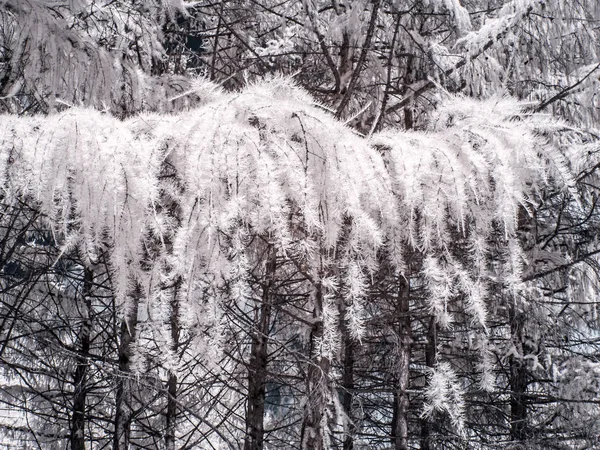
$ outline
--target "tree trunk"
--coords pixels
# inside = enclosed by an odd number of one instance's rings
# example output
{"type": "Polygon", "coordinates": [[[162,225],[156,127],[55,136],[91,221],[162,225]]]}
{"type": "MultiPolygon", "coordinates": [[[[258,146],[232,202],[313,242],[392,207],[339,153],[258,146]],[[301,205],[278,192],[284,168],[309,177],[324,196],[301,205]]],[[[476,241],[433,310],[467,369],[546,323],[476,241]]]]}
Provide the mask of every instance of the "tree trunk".
{"type": "Polygon", "coordinates": [[[168,395],[167,403],[166,422],[165,442],[166,450],[175,450],[175,437],[177,413],[177,390],[178,380],[176,375],[172,373],[169,374],[167,389],[168,395]]]}
{"type": "Polygon", "coordinates": [[[408,394],[409,380],[409,368],[411,352],[411,322],[409,312],[410,287],[407,279],[400,277],[398,281],[398,302],[397,306],[398,324],[398,351],[396,367],[396,384],[393,395],[394,400],[393,407],[392,432],[391,435],[392,445],[395,450],[408,450],[408,418],[409,398],[408,394]]]}
{"type": "Polygon", "coordinates": [[[76,367],[74,375],[74,385],[73,410],[71,423],[70,438],[71,450],[85,450],[85,426],[86,418],[85,413],[87,389],[87,375],[89,364],[88,360],[90,347],[91,335],[91,292],[94,278],[93,271],[88,268],[84,268],[82,312],[82,322],[79,337],[80,346],[76,360],[76,367]]]}
{"type": "Polygon", "coordinates": [[[276,267],[276,250],[270,244],[267,253],[267,264],[265,276],[265,283],[262,289],[262,298],[259,307],[255,309],[255,318],[256,330],[253,332],[250,359],[248,370],[248,394],[246,418],[246,433],[244,445],[244,450],[262,450],[264,443],[264,418],[268,354],[268,338],[273,300],[273,283],[276,267]]]}
{"type": "Polygon", "coordinates": [[[345,346],[344,351],[344,357],[342,381],[342,386],[343,390],[342,397],[342,405],[347,416],[350,422],[348,433],[344,440],[343,450],[353,450],[353,435],[356,430],[352,420],[352,408],[354,389],[354,364],[355,360],[354,351],[354,343],[349,334],[347,327],[344,327],[345,332],[344,341],[345,346]]]}
{"type": "Polygon", "coordinates": [[[528,410],[526,400],[526,393],[528,385],[528,373],[526,362],[523,357],[531,351],[523,342],[523,334],[524,318],[516,312],[513,306],[509,312],[509,316],[512,342],[520,353],[521,357],[516,357],[512,354],[509,358],[510,376],[509,382],[511,391],[510,404],[510,436],[513,441],[521,442],[527,440],[527,420],[528,410]]]}
{"type": "MultiPolygon", "coordinates": [[[[410,287],[408,279],[400,276],[398,280],[398,302],[397,306],[398,318],[398,336],[399,340],[396,372],[397,382],[393,397],[392,438],[392,445],[395,450],[408,450],[408,414],[409,402],[408,391],[410,375],[409,369],[411,353],[411,323],[409,311],[410,287]]],[[[411,130],[414,126],[414,120],[411,103],[404,110],[404,114],[405,130],[411,130]]],[[[407,70],[406,79],[412,79],[412,56],[407,65],[407,70]]]]}
{"type": "Polygon", "coordinates": [[[316,285],[314,316],[316,321],[312,328],[310,338],[310,351],[311,359],[308,366],[307,375],[307,399],[304,411],[304,417],[301,429],[301,450],[325,450],[325,433],[323,417],[327,408],[327,401],[330,394],[328,377],[331,363],[327,356],[315,354],[315,344],[321,340],[324,334],[323,315],[323,298],[322,285],[316,285]]]}
{"type": "MultiPolygon", "coordinates": [[[[437,359],[437,325],[435,316],[432,316],[430,320],[425,351],[426,366],[430,369],[434,367],[437,359]]],[[[431,444],[432,424],[430,418],[423,418],[421,421],[421,435],[420,446],[421,450],[431,450],[431,444]]]]}
{"type": "MultiPolygon", "coordinates": [[[[525,326],[525,316],[523,312],[517,310],[517,306],[514,303],[509,306],[508,315],[510,326],[512,346],[514,345],[520,356],[510,355],[509,360],[510,414],[510,432],[511,440],[521,442],[527,440],[527,418],[528,414],[527,397],[527,390],[529,382],[529,376],[525,356],[533,351],[524,336],[525,326]]],[[[526,233],[530,231],[531,225],[526,207],[520,206],[518,212],[518,228],[520,232],[526,233]]]]}
{"type": "MultiPolygon", "coordinates": [[[[177,415],[177,394],[178,382],[177,375],[172,372],[169,375],[167,385],[167,402],[166,421],[165,442],[166,450],[175,450],[176,429],[177,415]]],[[[170,326],[171,330],[172,348],[173,353],[177,355],[179,348],[180,325],[179,316],[179,289],[182,279],[178,279],[175,284],[173,295],[171,302],[170,326]]]]}
{"type": "Polygon", "coordinates": [[[130,446],[130,432],[132,417],[132,390],[131,367],[132,348],[135,338],[135,330],[137,322],[139,298],[141,294],[139,286],[131,299],[132,303],[130,308],[126,309],[120,328],[119,357],[119,372],[117,378],[114,426],[115,433],[113,443],[113,450],[129,450],[130,446]]]}

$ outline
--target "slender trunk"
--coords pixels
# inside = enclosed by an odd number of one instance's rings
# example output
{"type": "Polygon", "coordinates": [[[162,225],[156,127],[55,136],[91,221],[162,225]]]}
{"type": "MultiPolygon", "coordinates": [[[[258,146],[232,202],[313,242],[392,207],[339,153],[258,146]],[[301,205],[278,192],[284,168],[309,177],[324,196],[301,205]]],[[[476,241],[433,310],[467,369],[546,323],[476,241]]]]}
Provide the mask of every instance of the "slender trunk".
{"type": "Polygon", "coordinates": [[[168,394],[166,418],[166,422],[165,445],[167,450],[175,450],[175,436],[177,413],[177,388],[178,380],[176,375],[172,373],[169,374],[167,389],[168,394]]]}
{"type": "Polygon", "coordinates": [[[355,427],[352,421],[352,408],[354,388],[354,367],[355,357],[354,355],[355,345],[350,336],[346,326],[344,340],[345,345],[344,352],[344,359],[342,381],[343,394],[342,395],[342,406],[350,422],[348,433],[344,441],[343,450],[353,450],[354,446],[353,435],[355,431],[355,427]]]}
{"type": "MultiPolygon", "coordinates": [[[[427,341],[425,349],[425,355],[426,365],[429,369],[434,367],[437,359],[437,325],[435,316],[432,316],[430,320],[427,336],[427,341]]],[[[432,425],[431,420],[427,418],[423,418],[421,421],[421,437],[420,446],[421,450],[431,450],[431,443],[432,425]]]]}
{"type": "Polygon", "coordinates": [[[113,444],[113,450],[129,450],[130,446],[130,432],[132,417],[132,382],[130,373],[131,369],[130,365],[137,321],[139,299],[141,292],[138,286],[131,300],[132,304],[125,312],[120,328],[119,357],[119,372],[117,377],[116,398],[114,425],[115,430],[113,444]]]}
{"type": "Polygon", "coordinates": [[[86,419],[85,412],[87,389],[87,374],[89,366],[88,360],[90,348],[91,334],[91,293],[94,275],[92,269],[84,268],[82,315],[82,322],[79,334],[79,348],[76,360],[76,367],[74,375],[74,385],[73,408],[72,418],[71,422],[70,439],[71,450],[85,450],[85,425],[86,419]]]}
{"type": "Polygon", "coordinates": [[[276,266],[276,250],[269,244],[267,259],[266,276],[265,284],[262,289],[262,297],[260,305],[255,312],[256,329],[252,336],[250,362],[248,370],[248,396],[246,418],[246,433],[244,445],[244,450],[262,450],[264,443],[264,418],[268,354],[268,338],[273,300],[273,283],[276,266]]]}
{"type": "Polygon", "coordinates": [[[510,431],[512,440],[517,441],[524,441],[526,438],[527,408],[526,402],[527,374],[522,361],[518,361],[513,357],[511,357],[510,366],[511,410],[511,426],[510,431]]]}
{"type": "MultiPolygon", "coordinates": [[[[177,224],[170,233],[162,236],[163,256],[162,267],[164,279],[162,283],[162,289],[171,291],[169,317],[170,339],[170,349],[173,356],[179,360],[181,326],[180,315],[181,300],[180,291],[184,278],[168,260],[174,253],[174,241],[176,230],[182,223],[182,210],[178,200],[167,193],[175,186],[181,195],[186,191],[180,180],[175,168],[168,155],[163,162],[161,169],[161,175],[174,184],[162,191],[159,208],[160,214],[172,220],[177,224]]],[[[178,396],[179,380],[175,371],[169,369],[167,383],[167,401],[165,417],[165,426],[164,437],[166,450],[176,450],[176,436],[178,417],[178,396]]],[[[157,240],[156,244],[160,249],[160,244],[157,240]]],[[[218,36],[214,39],[218,41],[218,36]]]]}
{"type": "MultiPolygon", "coordinates": [[[[406,71],[404,79],[405,86],[408,86],[416,81],[416,76],[414,68],[414,55],[409,55],[406,66],[406,71]]],[[[404,108],[404,125],[406,130],[412,130],[414,127],[414,114],[413,109],[414,105],[411,99],[408,104],[404,108]]]]}
{"type": "MultiPolygon", "coordinates": [[[[408,395],[409,379],[410,374],[409,369],[411,353],[411,323],[409,311],[410,288],[409,281],[401,276],[398,281],[398,315],[399,319],[398,328],[399,345],[397,367],[397,385],[394,391],[394,405],[392,423],[392,445],[395,450],[408,450],[408,417],[409,399],[408,395]]],[[[414,127],[414,119],[412,111],[412,106],[410,103],[404,110],[404,115],[405,129],[409,130],[414,127]]],[[[412,72],[412,58],[407,65],[407,70],[406,79],[410,79],[412,72]]]]}
{"type": "Polygon", "coordinates": [[[509,382],[511,391],[510,406],[510,435],[512,440],[521,442],[527,439],[527,416],[528,410],[526,400],[526,393],[528,385],[528,373],[526,363],[523,357],[530,352],[527,346],[523,342],[523,330],[524,322],[523,318],[520,314],[516,313],[513,306],[509,313],[512,340],[522,357],[516,357],[512,354],[509,358],[510,376],[509,382]]]}
{"type": "Polygon", "coordinates": [[[344,30],[342,34],[342,41],[339,52],[340,58],[339,70],[341,85],[336,87],[337,90],[336,93],[344,94],[346,90],[346,86],[350,79],[352,72],[352,60],[351,49],[350,36],[348,30],[344,30]]]}
{"type": "Polygon", "coordinates": [[[312,328],[310,338],[310,350],[311,358],[307,372],[307,399],[304,411],[304,417],[301,429],[301,450],[325,450],[325,428],[326,424],[323,419],[327,405],[329,394],[329,383],[328,379],[331,365],[329,358],[323,355],[315,354],[315,344],[321,341],[324,333],[323,318],[323,298],[322,285],[316,285],[314,316],[316,321],[312,328]]]}
{"type": "Polygon", "coordinates": [[[411,101],[408,106],[404,108],[404,116],[405,130],[409,130],[413,129],[414,125],[414,119],[413,106],[411,101]]]}
{"type": "Polygon", "coordinates": [[[394,397],[392,427],[392,445],[395,450],[408,450],[408,418],[409,398],[408,394],[409,382],[409,368],[411,352],[411,322],[409,312],[409,300],[410,288],[408,280],[402,277],[398,281],[398,302],[397,306],[398,322],[398,351],[396,369],[396,385],[394,391],[394,397]]]}
{"type": "MultiPolygon", "coordinates": [[[[166,450],[175,450],[176,429],[177,415],[177,395],[178,381],[176,373],[170,372],[167,384],[167,402],[166,421],[165,442],[166,450]]],[[[179,348],[180,325],[179,320],[179,311],[180,307],[178,294],[181,280],[177,280],[175,284],[171,305],[170,326],[171,330],[172,348],[173,353],[177,355],[179,348]]]]}
{"type": "MultiPolygon", "coordinates": [[[[527,390],[529,382],[529,376],[525,358],[527,354],[534,353],[532,346],[526,342],[529,340],[524,337],[525,325],[525,317],[523,312],[517,310],[517,306],[514,303],[509,306],[508,315],[510,326],[512,344],[518,351],[519,357],[511,354],[509,361],[510,411],[510,436],[513,441],[521,442],[527,440],[527,418],[528,414],[527,397],[527,390]]],[[[525,233],[529,231],[531,227],[527,210],[521,205],[518,212],[518,227],[520,231],[525,233]]]]}

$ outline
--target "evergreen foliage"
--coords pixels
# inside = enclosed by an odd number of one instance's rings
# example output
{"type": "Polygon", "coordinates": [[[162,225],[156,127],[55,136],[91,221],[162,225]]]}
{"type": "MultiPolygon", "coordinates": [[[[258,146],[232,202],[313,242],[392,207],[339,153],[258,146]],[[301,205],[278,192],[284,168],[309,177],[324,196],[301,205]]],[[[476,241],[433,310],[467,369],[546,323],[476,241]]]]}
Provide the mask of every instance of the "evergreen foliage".
{"type": "Polygon", "coordinates": [[[597,116],[598,51],[596,2],[465,1],[233,2],[0,0],[0,387],[0,445],[39,448],[179,448],[309,449],[594,448],[600,431],[598,345],[598,135],[593,129],[597,116]]]}

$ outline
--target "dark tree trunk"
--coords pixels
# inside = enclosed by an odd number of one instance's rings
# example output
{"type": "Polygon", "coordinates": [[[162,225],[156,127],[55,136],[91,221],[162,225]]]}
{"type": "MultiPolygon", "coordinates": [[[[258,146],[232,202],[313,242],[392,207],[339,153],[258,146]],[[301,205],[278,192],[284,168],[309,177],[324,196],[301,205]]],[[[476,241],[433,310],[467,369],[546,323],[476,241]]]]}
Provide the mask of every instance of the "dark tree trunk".
{"type": "MultiPolygon", "coordinates": [[[[166,450],[175,450],[176,429],[177,415],[178,411],[177,404],[177,395],[178,383],[177,374],[170,372],[167,384],[167,402],[166,421],[165,442],[166,450]]],[[[172,350],[176,355],[179,350],[180,322],[179,318],[180,307],[178,294],[181,280],[178,280],[175,285],[173,295],[171,302],[170,329],[171,327],[172,350]]]]}
{"type": "Polygon", "coordinates": [[[92,269],[84,268],[82,312],[82,322],[79,334],[79,348],[76,360],[76,367],[74,375],[74,385],[73,410],[71,423],[70,438],[71,450],[85,450],[85,431],[86,417],[85,413],[87,389],[87,376],[89,365],[88,361],[90,348],[91,334],[91,293],[94,277],[92,269]]]}
{"type": "Polygon", "coordinates": [[[140,294],[140,288],[137,287],[132,299],[132,304],[130,308],[126,310],[120,327],[119,338],[119,372],[117,376],[115,415],[114,420],[114,429],[113,450],[129,450],[130,446],[130,436],[132,417],[132,390],[131,367],[132,348],[135,338],[135,329],[137,324],[138,308],[140,294]]]}
{"type": "Polygon", "coordinates": [[[170,372],[168,380],[168,394],[166,418],[166,423],[165,442],[166,450],[175,450],[175,437],[177,413],[177,389],[178,383],[177,376],[170,372]]]}
{"type": "Polygon", "coordinates": [[[329,376],[331,361],[323,355],[316,355],[314,350],[315,344],[323,338],[324,329],[323,324],[323,294],[321,285],[317,285],[315,289],[315,302],[314,315],[316,322],[312,327],[310,338],[310,355],[312,356],[308,366],[307,375],[307,399],[304,411],[304,416],[301,431],[301,449],[306,450],[325,450],[324,436],[323,417],[326,411],[328,398],[330,394],[329,389],[329,376]]]}
{"type": "Polygon", "coordinates": [[[411,352],[411,324],[409,307],[410,293],[409,281],[401,276],[398,281],[397,325],[398,343],[396,369],[396,384],[393,395],[393,412],[391,436],[393,450],[408,450],[408,418],[409,398],[408,394],[409,382],[409,368],[411,352]]]}
{"type": "MultiPolygon", "coordinates": [[[[408,450],[408,417],[409,399],[408,392],[410,376],[411,340],[410,297],[410,285],[408,279],[400,276],[398,280],[398,302],[397,306],[398,320],[398,357],[396,370],[397,382],[393,395],[392,440],[393,450],[408,450]]],[[[404,117],[405,129],[409,130],[414,128],[414,118],[411,103],[404,108],[404,117]]],[[[407,65],[407,73],[405,79],[410,81],[413,77],[412,62],[412,56],[407,65]]]]}
{"type": "MultiPolygon", "coordinates": [[[[426,365],[429,369],[435,366],[437,358],[437,325],[435,316],[432,316],[430,320],[427,336],[427,341],[425,349],[425,355],[426,365]]],[[[421,450],[431,450],[432,423],[430,418],[423,418],[421,421],[421,435],[420,446],[421,450]]]]}
{"type": "Polygon", "coordinates": [[[513,306],[510,310],[509,315],[511,331],[511,336],[513,343],[520,353],[521,357],[516,357],[512,354],[509,358],[510,376],[509,382],[511,391],[510,404],[510,436],[513,441],[521,442],[527,440],[527,420],[528,412],[526,391],[529,383],[529,377],[525,359],[523,358],[526,354],[531,353],[531,349],[524,343],[523,335],[524,319],[522,315],[516,312],[513,306]]]}
{"type": "Polygon", "coordinates": [[[267,373],[268,353],[268,338],[273,300],[273,283],[276,267],[276,250],[270,244],[267,253],[267,264],[264,284],[262,288],[262,296],[261,301],[255,312],[255,319],[256,329],[252,335],[252,341],[250,359],[248,370],[248,394],[246,418],[246,433],[244,445],[244,450],[262,450],[264,445],[264,419],[267,373]]]}
{"type": "MultiPolygon", "coordinates": [[[[408,86],[416,81],[416,74],[414,68],[414,63],[415,55],[409,55],[406,66],[406,71],[404,79],[405,86],[408,86]]],[[[408,104],[408,105],[404,107],[404,125],[406,130],[411,130],[414,128],[414,124],[413,99],[408,104]]]]}
{"type": "Polygon", "coordinates": [[[515,441],[524,441],[527,436],[526,430],[527,420],[526,390],[528,385],[527,378],[527,372],[522,361],[518,361],[514,357],[510,357],[510,377],[511,399],[510,403],[511,409],[511,439],[515,441]]]}
{"type": "MultiPolygon", "coordinates": [[[[513,355],[509,357],[510,414],[510,436],[512,441],[522,442],[526,440],[528,436],[527,423],[528,415],[527,394],[527,390],[529,383],[529,375],[526,360],[523,358],[528,354],[535,352],[524,335],[526,328],[525,320],[526,318],[525,314],[517,309],[517,305],[513,303],[508,310],[508,316],[510,327],[512,344],[518,350],[520,357],[513,355]]],[[[529,215],[525,207],[520,206],[518,212],[518,227],[521,232],[525,233],[530,231],[531,227],[531,223],[529,219],[529,215]]]]}
{"type": "MultiPolygon", "coordinates": [[[[342,386],[343,390],[342,395],[342,405],[347,416],[350,421],[353,421],[352,408],[354,389],[354,369],[355,357],[354,355],[355,345],[350,336],[346,326],[345,328],[344,345],[345,343],[342,382],[342,386]]],[[[344,440],[343,449],[346,450],[353,450],[354,446],[353,435],[355,431],[355,425],[351,422],[348,430],[348,434],[344,440]]]]}

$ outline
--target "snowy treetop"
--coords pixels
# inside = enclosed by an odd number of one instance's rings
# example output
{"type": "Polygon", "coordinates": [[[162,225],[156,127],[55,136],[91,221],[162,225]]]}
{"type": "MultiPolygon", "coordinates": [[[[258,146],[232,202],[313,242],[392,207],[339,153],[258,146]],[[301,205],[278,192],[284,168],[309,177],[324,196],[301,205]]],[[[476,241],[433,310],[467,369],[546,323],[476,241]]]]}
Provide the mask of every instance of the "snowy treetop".
{"type": "Polygon", "coordinates": [[[338,272],[333,267],[355,275],[372,273],[377,265],[379,250],[387,250],[401,274],[406,250],[422,251],[432,308],[441,323],[448,323],[447,302],[456,295],[466,294],[467,306],[475,321],[485,326],[485,288],[489,278],[517,287],[520,283],[524,256],[517,239],[518,221],[535,203],[539,188],[550,186],[574,193],[569,161],[556,141],[544,136],[563,126],[547,116],[522,114],[523,105],[509,98],[495,98],[482,102],[457,97],[446,100],[431,117],[430,132],[389,130],[366,139],[354,133],[287,79],[275,79],[252,85],[239,93],[224,93],[208,82],[199,83],[195,93],[206,100],[202,106],[174,115],[143,114],[123,121],[94,110],[75,108],[45,117],[1,116],[0,170],[5,199],[35,198],[65,249],[78,245],[87,249],[91,264],[97,251],[110,251],[119,297],[124,301],[134,279],[151,295],[154,270],[147,270],[149,248],[158,246],[176,274],[185,280],[189,295],[209,278],[225,280],[248,269],[250,236],[263,235],[281,254],[306,266],[311,280],[324,280],[338,272]],[[489,265],[489,243],[499,237],[506,242],[503,267],[489,265]],[[466,242],[469,257],[458,257],[453,247],[458,237],[466,242]],[[177,204],[178,218],[167,210],[177,204]]]}

